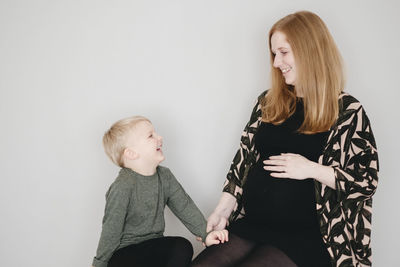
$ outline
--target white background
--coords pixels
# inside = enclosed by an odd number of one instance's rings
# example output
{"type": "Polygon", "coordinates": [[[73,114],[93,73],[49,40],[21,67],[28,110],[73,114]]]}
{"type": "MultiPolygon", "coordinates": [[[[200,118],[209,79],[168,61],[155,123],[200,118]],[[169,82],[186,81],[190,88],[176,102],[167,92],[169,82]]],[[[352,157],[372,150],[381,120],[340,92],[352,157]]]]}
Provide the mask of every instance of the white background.
{"type": "MultiPolygon", "coordinates": [[[[374,266],[398,266],[399,240],[399,174],[398,167],[399,135],[398,87],[400,53],[399,18],[400,4],[396,1],[305,1],[171,0],[167,1],[141,0],[120,1],[90,0],[83,1],[27,0],[0,0],[0,213],[0,266],[12,267],[29,266],[39,267],[52,266],[65,267],[90,265],[96,249],[100,233],[105,201],[105,193],[119,170],[105,156],[101,143],[103,132],[119,118],[140,114],[149,117],[164,140],[165,162],[207,217],[218,201],[227,170],[238,146],[241,132],[248,119],[256,97],[269,86],[269,60],[266,36],[272,24],[285,15],[300,10],[314,11],[326,22],[345,60],[348,79],[346,90],[362,102],[370,118],[378,146],[381,167],[379,188],[374,198],[373,229],[372,235],[374,266]]],[[[167,210],[166,219],[166,233],[183,235],[191,240],[197,253],[202,249],[188,231],[167,210]]]]}

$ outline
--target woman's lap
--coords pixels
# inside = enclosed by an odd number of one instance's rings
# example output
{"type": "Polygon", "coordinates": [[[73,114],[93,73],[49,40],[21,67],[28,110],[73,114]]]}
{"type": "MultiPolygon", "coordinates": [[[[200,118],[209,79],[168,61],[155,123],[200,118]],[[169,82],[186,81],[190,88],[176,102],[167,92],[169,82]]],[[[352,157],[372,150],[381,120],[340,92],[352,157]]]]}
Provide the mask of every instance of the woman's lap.
{"type": "Polygon", "coordinates": [[[297,265],[283,252],[275,247],[267,245],[259,245],[239,264],[235,266],[240,267],[257,267],[261,266],[268,267],[297,267],[297,265]]]}
{"type": "Polygon", "coordinates": [[[223,244],[211,246],[202,251],[193,261],[191,267],[198,267],[204,266],[211,267],[228,267],[232,266],[249,267],[255,266],[296,267],[292,260],[284,253],[278,249],[271,246],[256,243],[245,239],[230,233],[228,242],[223,244]]]}

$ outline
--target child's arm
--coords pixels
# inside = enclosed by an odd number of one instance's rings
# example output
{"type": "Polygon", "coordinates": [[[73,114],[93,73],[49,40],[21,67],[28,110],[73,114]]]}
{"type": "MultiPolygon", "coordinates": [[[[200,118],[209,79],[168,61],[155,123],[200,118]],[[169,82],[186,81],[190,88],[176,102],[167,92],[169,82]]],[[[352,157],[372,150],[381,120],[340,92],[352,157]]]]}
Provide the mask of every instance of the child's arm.
{"type": "Polygon", "coordinates": [[[230,241],[229,240],[228,235],[228,231],[226,230],[219,230],[217,231],[213,231],[208,234],[205,241],[205,245],[208,246],[209,246],[226,242],[230,241]]]}
{"type": "Polygon", "coordinates": [[[196,236],[201,237],[203,241],[205,240],[207,235],[206,228],[206,220],[201,212],[190,197],[184,190],[169,169],[165,168],[163,172],[164,177],[163,178],[167,184],[166,188],[168,188],[166,193],[167,199],[166,203],[171,210],[180,220],[186,227],[190,232],[196,236]]]}
{"type": "Polygon", "coordinates": [[[96,255],[93,261],[92,265],[96,267],[107,267],[108,262],[112,255],[119,246],[125,222],[125,219],[129,203],[131,193],[129,188],[123,184],[113,184],[110,188],[106,195],[106,202],[105,213],[103,219],[101,237],[98,246],[96,255]]]}

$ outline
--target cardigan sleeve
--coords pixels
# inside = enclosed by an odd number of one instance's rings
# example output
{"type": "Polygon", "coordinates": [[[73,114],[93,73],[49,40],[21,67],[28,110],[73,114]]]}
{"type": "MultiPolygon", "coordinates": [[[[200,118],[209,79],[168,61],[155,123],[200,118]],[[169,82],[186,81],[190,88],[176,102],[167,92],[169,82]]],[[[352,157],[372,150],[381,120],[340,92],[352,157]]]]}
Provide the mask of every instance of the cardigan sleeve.
{"type": "Polygon", "coordinates": [[[238,216],[241,209],[241,204],[242,188],[246,178],[249,170],[251,166],[257,159],[257,153],[255,149],[254,142],[254,136],[258,128],[259,122],[261,115],[261,107],[260,102],[267,92],[268,91],[264,91],[258,98],[253,108],[249,121],[246,125],[242,133],[240,141],[239,148],[236,153],[233,159],[224,184],[223,191],[232,194],[236,198],[237,204],[231,216],[230,220],[234,220],[238,216]]]}
{"type": "Polygon", "coordinates": [[[336,190],[338,202],[347,199],[360,200],[364,200],[372,197],[376,190],[378,181],[378,175],[379,167],[377,150],[369,119],[360,103],[356,102],[349,105],[348,109],[342,123],[338,128],[340,141],[340,166],[334,166],[334,172],[336,183],[336,190]]]}

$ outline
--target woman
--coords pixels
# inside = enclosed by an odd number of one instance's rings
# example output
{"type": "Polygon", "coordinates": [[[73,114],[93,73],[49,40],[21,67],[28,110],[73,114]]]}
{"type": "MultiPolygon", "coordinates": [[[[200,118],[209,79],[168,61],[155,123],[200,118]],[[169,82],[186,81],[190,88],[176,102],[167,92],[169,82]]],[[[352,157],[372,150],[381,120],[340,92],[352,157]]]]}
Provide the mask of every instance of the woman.
{"type": "Polygon", "coordinates": [[[228,228],[230,232],[230,242],[205,249],[193,262],[193,266],[371,266],[371,250],[370,246],[372,197],[377,187],[378,159],[376,146],[368,118],[362,106],[355,98],[344,92],[344,77],[341,56],[324,22],[314,13],[303,11],[286,16],[274,24],[269,34],[269,43],[271,59],[271,89],[260,95],[242,135],[239,149],[234,158],[225,183],[222,196],[215,210],[208,219],[208,230],[228,228]]]}

